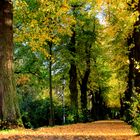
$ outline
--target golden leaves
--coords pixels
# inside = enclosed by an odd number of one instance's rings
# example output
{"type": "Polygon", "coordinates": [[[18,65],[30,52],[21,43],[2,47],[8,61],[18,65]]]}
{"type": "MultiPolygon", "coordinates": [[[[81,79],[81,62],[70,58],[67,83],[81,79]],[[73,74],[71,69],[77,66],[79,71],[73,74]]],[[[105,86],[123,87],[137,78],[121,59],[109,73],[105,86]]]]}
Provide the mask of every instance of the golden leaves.
{"type": "Polygon", "coordinates": [[[97,4],[101,6],[103,4],[103,0],[97,0],[97,4]]]}
{"type": "Polygon", "coordinates": [[[23,85],[29,82],[30,80],[30,78],[28,74],[22,74],[17,80],[17,82],[16,80],[17,85],[23,85]]]}
{"type": "Polygon", "coordinates": [[[64,1],[61,6],[57,13],[58,16],[62,16],[60,15],[64,14],[70,10],[70,6],[68,5],[67,0],[64,0],[64,1]]]}
{"type": "Polygon", "coordinates": [[[23,9],[24,6],[24,8],[29,6],[27,4],[25,1],[17,0],[14,2],[15,7],[14,5],[15,10],[16,9],[18,8],[19,9],[23,9]]]}
{"type": "Polygon", "coordinates": [[[32,51],[39,51],[45,55],[47,57],[48,55],[47,50],[46,52],[43,48],[47,46],[49,45],[45,42],[51,42],[54,44],[58,45],[61,39],[59,38],[65,35],[71,35],[71,25],[75,24],[75,21],[72,16],[71,16],[67,14],[70,9],[70,8],[67,1],[66,0],[62,2],[56,0],[54,1],[48,0],[44,0],[38,1],[39,5],[38,10],[31,11],[29,7],[28,9],[28,5],[25,1],[24,3],[18,0],[16,0],[16,2],[15,7],[20,6],[20,9],[16,8],[15,9],[15,18],[17,19],[17,16],[19,20],[17,20],[16,21],[17,25],[20,21],[23,24],[19,27],[21,28],[15,28],[14,41],[19,42],[27,42],[27,44],[31,47],[32,51]]]}
{"type": "Polygon", "coordinates": [[[30,27],[34,28],[37,23],[38,23],[37,20],[33,19],[30,24],[30,27]]]}
{"type": "Polygon", "coordinates": [[[108,26],[110,27],[105,29],[107,30],[105,30],[107,34],[107,35],[112,36],[112,37],[116,35],[116,32],[119,30],[115,27],[117,26],[108,26]]]}

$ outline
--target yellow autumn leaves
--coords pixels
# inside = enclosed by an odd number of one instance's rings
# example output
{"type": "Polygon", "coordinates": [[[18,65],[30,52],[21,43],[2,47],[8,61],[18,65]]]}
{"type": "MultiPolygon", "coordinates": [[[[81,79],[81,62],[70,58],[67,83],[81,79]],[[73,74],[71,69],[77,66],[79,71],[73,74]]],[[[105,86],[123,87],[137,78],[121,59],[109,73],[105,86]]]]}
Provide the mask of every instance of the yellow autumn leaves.
{"type": "Polygon", "coordinates": [[[48,46],[47,42],[50,42],[57,45],[61,42],[60,36],[69,35],[69,37],[72,33],[71,29],[71,25],[75,24],[75,20],[72,15],[67,14],[70,9],[67,2],[66,1],[62,2],[58,0],[53,1],[49,0],[45,0],[36,1],[38,6],[36,7],[32,7],[35,9],[30,11],[31,7],[23,0],[16,0],[14,4],[15,28],[15,32],[14,36],[15,42],[25,42],[31,47],[32,51],[39,51],[45,55],[47,57],[48,57],[48,53],[46,47],[48,46]]]}
{"type": "Polygon", "coordinates": [[[27,74],[22,74],[17,80],[17,82],[16,80],[17,85],[23,85],[29,82],[30,80],[30,76],[27,74]]]}

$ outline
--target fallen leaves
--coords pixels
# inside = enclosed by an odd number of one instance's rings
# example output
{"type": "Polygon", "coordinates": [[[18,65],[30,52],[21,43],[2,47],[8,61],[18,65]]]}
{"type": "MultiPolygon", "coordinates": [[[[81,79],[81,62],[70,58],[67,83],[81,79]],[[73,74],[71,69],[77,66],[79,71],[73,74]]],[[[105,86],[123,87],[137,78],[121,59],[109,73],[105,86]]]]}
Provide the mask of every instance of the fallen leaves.
{"type": "Polygon", "coordinates": [[[33,130],[29,129],[19,129],[7,131],[1,131],[0,134],[0,139],[7,140],[138,140],[140,137],[136,137],[136,133],[131,129],[131,126],[126,123],[122,122],[124,121],[114,120],[111,120],[107,121],[98,121],[90,123],[81,123],[69,125],[62,126],[48,127],[44,127],[33,130]]]}

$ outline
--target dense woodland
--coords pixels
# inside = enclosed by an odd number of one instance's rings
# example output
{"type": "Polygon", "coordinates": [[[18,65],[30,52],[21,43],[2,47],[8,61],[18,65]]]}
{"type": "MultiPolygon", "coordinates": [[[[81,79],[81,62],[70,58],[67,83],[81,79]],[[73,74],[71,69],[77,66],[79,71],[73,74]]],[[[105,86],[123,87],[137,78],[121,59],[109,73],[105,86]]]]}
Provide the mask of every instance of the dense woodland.
{"type": "Polygon", "coordinates": [[[5,128],[19,125],[28,128],[35,128],[45,126],[61,125],[80,122],[87,122],[106,119],[121,119],[126,121],[133,125],[138,130],[140,130],[140,42],[140,0],[52,0],[1,0],[0,3],[0,87],[0,127],[5,128]]]}

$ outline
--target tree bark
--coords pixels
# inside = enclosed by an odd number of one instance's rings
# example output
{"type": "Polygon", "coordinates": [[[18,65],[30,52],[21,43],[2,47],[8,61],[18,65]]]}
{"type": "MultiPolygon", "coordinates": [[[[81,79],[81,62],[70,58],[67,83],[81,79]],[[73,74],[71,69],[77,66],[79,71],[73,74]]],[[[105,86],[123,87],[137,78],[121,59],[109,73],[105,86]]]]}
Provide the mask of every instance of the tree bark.
{"type": "Polygon", "coordinates": [[[77,122],[78,122],[78,95],[77,80],[77,70],[76,63],[74,59],[74,56],[76,52],[75,46],[76,42],[75,40],[76,34],[76,33],[73,29],[73,34],[71,38],[70,47],[69,45],[69,50],[73,58],[72,59],[70,62],[70,66],[69,75],[70,79],[69,84],[70,93],[71,107],[72,114],[74,115],[74,121],[77,122]]]}
{"type": "Polygon", "coordinates": [[[93,93],[93,91],[91,91],[92,95],[92,104],[91,113],[91,117],[95,120],[101,120],[106,119],[106,117],[108,114],[108,110],[106,106],[104,100],[103,102],[102,91],[100,87],[99,88],[99,89],[93,93]]]}
{"type": "Polygon", "coordinates": [[[129,114],[130,104],[127,103],[130,102],[131,102],[131,98],[133,95],[134,81],[133,82],[134,78],[134,66],[133,53],[133,49],[131,49],[131,51],[129,53],[129,58],[128,56],[129,60],[129,70],[128,75],[127,90],[126,88],[124,99],[120,99],[121,107],[120,112],[120,116],[123,117],[124,115],[128,117],[126,117],[128,121],[129,120],[131,119],[131,115],[129,114]]]}
{"type": "Polygon", "coordinates": [[[12,3],[11,1],[7,1],[3,0],[1,1],[0,2],[0,119],[2,124],[1,125],[6,122],[8,123],[7,125],[11,124],[12,125],[18,125],[18,121],[20,120],[20,113],[17,98],[15,84],[14,80],[13,63],[13,32],[12,23],[13,19],[12,8],[12,3]]]}
{"type": "Polygon", "coordinates": [[[49,93],[50,97],[50,119],[49,117],[50,121],[49,119],[49,125],[52,126],[55,124],[54,117],[54,108],[53,101],[52,88],[52,43],[49,43],[49,47],[50,51],[49,49],[50,53],[50,57],[49,62],[50,60],[49,65],[49,87],[50,89],[49,93]]]}
{"type": "Polygon", "coordinates": [[[83,77],[81,77],[82,79],[82,81],[80,85],[81,95],[81,106],[82,114],[84,118],[83,118],[85,123],[86,122],[88,121],[87,114],[87,89],[88,81],[90,73],[90,50],[91,52],[90,48],[91,50],[91,46],[92,45],[88,46],[85,48],[86,58],[86,69],[83,77]]]}
{"type": "MultiPolygon", "coordinates": [[[[134,32],[133,34],[135,47],[134,48],[132,51],[133,51],[133,56],[134,54],[133,59],[134,57],[133,62],[134,60],[136,64],[136,62],[139,63],[140,63],[140,17],[140,15],[138,19],[139,19],[135,24],[134,27],[135,27],[134,32]]],[[[134,85],[137,93],[140,93],[140,72],[139,67],[138,69],[135,65],[134,67],[134,85]]],[[[139,0],[138,9],[139,15],[140,13],[140,2],[139,0]]],[[[137,64],[139,65],[140,65],[140,64],[137,64]]]]}

